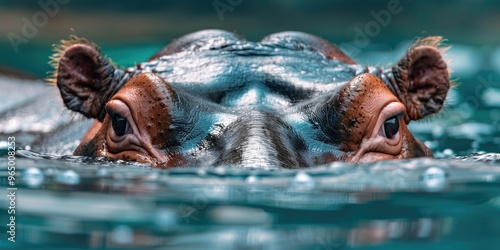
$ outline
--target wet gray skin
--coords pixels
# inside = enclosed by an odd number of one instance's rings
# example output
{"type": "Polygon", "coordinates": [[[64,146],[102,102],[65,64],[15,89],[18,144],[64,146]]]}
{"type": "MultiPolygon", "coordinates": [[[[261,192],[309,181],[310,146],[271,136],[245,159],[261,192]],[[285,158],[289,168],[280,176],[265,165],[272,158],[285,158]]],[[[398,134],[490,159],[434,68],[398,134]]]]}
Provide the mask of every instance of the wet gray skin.
{"type": "Polygon", "coordinates": [[[428,37],[415,42],[397,64],[386,69],[357,64],[333,45],[315,36],[298,32],[285,32],[271,35],[256,43],[247,41],[232,33],[216,30],[207,30],[190,34],[176,40],[144,62],[124,70],[117,69],[101,53],[97,46],[85,39],[75,37],[60,44],[54,57],[55,71],[54,79],[68,108],[96,120],[75,151],[75,155],[101,156],[150,163],[155,167],[236,165],[244,167],[283,168],[304,168],[335,161],[361,162],[431,156],[430,150],[412,136],[406,125],[412,121],[440,111],[450,85],[448,70],[441,53],[439,37],[428,37]]]}

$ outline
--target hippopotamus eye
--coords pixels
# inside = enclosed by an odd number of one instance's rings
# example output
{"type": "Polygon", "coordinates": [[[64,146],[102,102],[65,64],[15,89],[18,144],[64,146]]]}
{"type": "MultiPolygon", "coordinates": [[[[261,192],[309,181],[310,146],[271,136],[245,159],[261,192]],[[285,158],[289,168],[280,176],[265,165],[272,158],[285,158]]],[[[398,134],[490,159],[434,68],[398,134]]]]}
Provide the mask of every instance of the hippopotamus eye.
{"type": "Polygon", "coordinates": [[[111,119],[112,123],[112,127],[114,131],[117,136],[122,136],[126,134],[126,133],[129,129],[129,125],[127,119],[120,115],[116,113],[112,112],[110,112],[111,119]]]}
{"type": "Polygon", "coordinates": [[[399,116],[395,116],[388,119],[384,122],[383,127],[384,136],[389,139],[393,139],[395,136],[399,131],[399,120],[401,117],[401,115],[397,115],[399,116]]]}

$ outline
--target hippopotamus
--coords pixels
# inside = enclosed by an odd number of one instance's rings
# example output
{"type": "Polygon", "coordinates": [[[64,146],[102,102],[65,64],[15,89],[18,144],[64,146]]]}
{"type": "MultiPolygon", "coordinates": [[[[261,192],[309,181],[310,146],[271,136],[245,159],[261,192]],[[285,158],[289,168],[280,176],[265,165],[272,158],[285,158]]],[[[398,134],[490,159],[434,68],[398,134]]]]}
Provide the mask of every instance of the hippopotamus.
{"type": "Polygon", "coordinates": [[[356,163],[419,157],[433,157],[432,152],[412,135],[407,126],[410,121],[417,120],[438,112],[442,107],[450,86],[449,71],[443,56],[442,37],[427,37],[415,41],[397,63],[386,68],[358,64],[337,47],[321,38],[301,32],[284,32],[268,35],[258,42],[251,42],[234,33],[218,30],[205,30],[186,35],[172,42],[145,61],[121,70],[102,54],[98,46],[85,38],[73,36],[55,46],[53,82],[58,88],[66,108],[95,120],[75,151],[74,155],[97,156],[146,163],[158,168],[167,168],[181,166],[229,166],[271,168],[305,168],[338,161],[356,163]]]}

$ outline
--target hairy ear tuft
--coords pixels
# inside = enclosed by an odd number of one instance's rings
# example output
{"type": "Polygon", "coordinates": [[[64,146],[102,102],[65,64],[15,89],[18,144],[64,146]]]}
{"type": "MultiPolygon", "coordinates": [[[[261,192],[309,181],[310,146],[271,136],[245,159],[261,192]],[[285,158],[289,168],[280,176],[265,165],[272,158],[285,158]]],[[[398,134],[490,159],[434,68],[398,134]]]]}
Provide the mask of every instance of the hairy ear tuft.
{"type": "Polygon", "coordinates": [[[80,113],[89,118],[95,118],[101,121],[104,119],[105,113],[104,106],[109,99],[123,84],[128,77],[123,71],[116,69],[110,61],[102,55],[98,46],[86,39],[72,35],[69,40],[62,40],[61,44],[53,46],[55,52],[52,58],[51,64],[55,69],[48,81],[56,85],[59,89],[63,100],[67,108],[80,113]]]}
{"type": "Polygon", "coordinates": [[[406,53],[392,69],[390,73],[394,77],[389,77],[389,86],[399,100],[405,104],[407,108],[407,112],[404,119],[407,123],[411,120],[417,120],[431,114],[437,113],[442,107],[448,91],[450,87],[449,70],[447,64],[442,55],[447,48],[442,46],[443,39],[440,37],[428,37],[419,40],[409,47],[406,53]]]}
{"type": "Polygon", "coordinates": [[[58,73],[58,69],[59,63],[64,54],[67,49],[73,45],[78,44],[83,44],[93,48],[96,52],[100,54],[101,52],[100,48],[96,44],[85,38],[74,35],[70,35],[69,39],[65,40],[65,39],[60,40],[59,44],[52,44],[53,50],[53,54],[48,58],[50,59],[49,64],[53,69],[53,70],[49,72],[47,78],[46,76],[46,81],[55,86],[58,73]]]}

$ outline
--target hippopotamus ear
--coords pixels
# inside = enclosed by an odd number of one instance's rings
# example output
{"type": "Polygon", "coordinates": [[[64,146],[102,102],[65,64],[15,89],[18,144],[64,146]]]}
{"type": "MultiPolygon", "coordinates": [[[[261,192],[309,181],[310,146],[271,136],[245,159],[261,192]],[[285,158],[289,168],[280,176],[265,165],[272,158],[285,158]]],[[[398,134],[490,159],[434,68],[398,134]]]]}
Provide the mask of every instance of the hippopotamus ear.
{"type": "Polygon", "coordinates": [[[448,91],[450,87],[449,72],[446,62],[443,60],[442,53],[445,49],[440,48],[442,37],[428,37],[418,41],[409,48],[406,53],[391,70],[393,77],[389,77],[388,84],[392,91],[406,106],[407,112],[404,118],[407,124],[411,120],[417,120],[434,113],[438,112],[442,107],[448,91]]]}
{"type": "Polygon", "coordinates": [[[93,43],[83,38],[71,36],[69,40],[62,40],[60,45],[54,46],[56,52],[52,57],[52,63],[55,68],[54,75],[49,81],[57,84],[66,107],[72,110],[81,113],[89,118],[96,118],[101,121],[104,119],[105,113],[104,106],[111,96],[121,87],[123,75],[123,71],[118,70],[100,53],[100,49],[93,43]]]}

